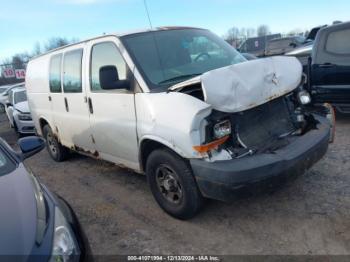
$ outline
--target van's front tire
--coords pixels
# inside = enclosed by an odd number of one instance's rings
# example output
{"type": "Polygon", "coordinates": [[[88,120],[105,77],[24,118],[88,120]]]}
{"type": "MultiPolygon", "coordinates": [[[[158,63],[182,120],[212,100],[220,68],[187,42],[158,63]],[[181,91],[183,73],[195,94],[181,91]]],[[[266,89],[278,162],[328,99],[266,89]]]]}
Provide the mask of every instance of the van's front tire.
{"type": "Polygon", "coordinates": [[[69,150],[65,147],[61,145],[57,139],[57,138],[53,133],[51,129],[47,124],[43,129],[43,134],[46,141],[46,146],[49,153],[52,159],[57,162],[61,162],[65,160],[69,157],[69,150]]]}
{"type": "Polygon", "coordinates": [[[181,219],[188,219],[194,217],[199,211],[203,205],[203,197],[199,191],[191,169],[187,162],[179,156],[169,150],[163,149],[152,151],[147,160],[146,169],[147,179],[154,197],[162,209],[172,216],[181,219]]]}

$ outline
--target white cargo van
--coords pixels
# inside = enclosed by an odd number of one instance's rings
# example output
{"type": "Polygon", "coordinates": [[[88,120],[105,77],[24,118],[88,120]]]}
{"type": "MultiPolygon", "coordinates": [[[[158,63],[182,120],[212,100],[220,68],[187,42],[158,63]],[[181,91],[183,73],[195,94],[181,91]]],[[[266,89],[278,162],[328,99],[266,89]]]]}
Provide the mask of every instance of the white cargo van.
{"type": "Polygon", "coordinates": [[[327,149],[330,133],[330,124],[326,118],[313,113],[309,95],[303,88],[302,68],[297,59],[289,57],[276,57],[247,61],[233,48],[220,38],[205,29],[178,27],[169,27],[118,35],[106,35],[57,49],[32,59],[27,66],[26,85],[31,112],[38,134],[46,138],[48,151],[55,161],[64,161],[71,150],[109,161],[147,175],[151,190],[156,200],[165,211],[178,218],[185,219],[194,216],[202,205],[204,197],[225,201],[230,200],[234,189],[276,176],[302,173],[324,155],[327,149]]]}

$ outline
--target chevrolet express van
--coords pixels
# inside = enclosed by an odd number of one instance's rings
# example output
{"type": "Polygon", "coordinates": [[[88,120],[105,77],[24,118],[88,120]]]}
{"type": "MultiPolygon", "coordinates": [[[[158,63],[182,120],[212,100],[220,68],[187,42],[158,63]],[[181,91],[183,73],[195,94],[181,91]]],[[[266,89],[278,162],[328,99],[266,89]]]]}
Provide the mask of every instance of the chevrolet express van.
{"type": "Polygon", "coordinates": [[[326,153],[330,134],[330,122],[324,117],[313,113],[309,94],[303,88],[302,66],[295,57],[275,57],[248,61],[238,52],[219,37],[204,29],[181,27],[168,27],[117,35],[106,35],[57,49],[36,57],[28,63],[26,85],[30,108],[37,132],[46,139],[48,152],[55,161],[64,161],[71,150],[105,160],[147,175],[149,185],[156,201],[167,212],[177,218],[186,219],[195,215],[200,209],[205,198],[227,201],[231,198],[233,189],[277,176],[301,173],[308,169],[326,153]]]}

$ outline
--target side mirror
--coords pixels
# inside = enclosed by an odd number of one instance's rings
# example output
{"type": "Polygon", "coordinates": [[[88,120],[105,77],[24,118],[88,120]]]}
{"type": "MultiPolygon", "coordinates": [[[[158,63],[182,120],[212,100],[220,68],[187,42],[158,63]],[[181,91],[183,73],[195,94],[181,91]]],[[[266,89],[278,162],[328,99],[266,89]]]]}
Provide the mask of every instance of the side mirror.
{"type": "Polygon", "coordinates": [[[294,43],[290,43],[289,46],[293,48],[296,48],[298,46],[294,43]]]}
{"type": "Polygon", "coordinates": [[[6,107],[8,107],[12,106],[12,104],[8,102],[6,103],[6,107]]]}
{"type": "Polygon", "coordinates": [[[99,73],[99,77],[101,88],[105,90],[124,89],[129,89],[131,83],[127,80],[119,80],[119,76],[118,71],[116,67],[112,65],[107,65],[109,66],[104,66],[100,68],[99,73]]]}
{"type": "Polygon", "coordinates": [[[18,140],[18,144],[21,150],[20,158],[23,160],[30,157],[39,152],[44,148],[45,148],[45,140],[39,137],[35,136],[32,136],[28,137],[22,138],[18,140]]]}

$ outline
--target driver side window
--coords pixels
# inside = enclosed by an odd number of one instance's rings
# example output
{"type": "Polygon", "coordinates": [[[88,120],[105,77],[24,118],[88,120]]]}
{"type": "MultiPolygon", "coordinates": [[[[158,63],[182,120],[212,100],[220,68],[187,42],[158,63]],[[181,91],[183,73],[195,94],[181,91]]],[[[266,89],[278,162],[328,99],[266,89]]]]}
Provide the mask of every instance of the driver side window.
{"type": "Polygon", "coordinates": [[[118,72],[119,80],[127,80],[127,66],[122,56],[114,43],[110,42],[103,42],[105,43],[100,43],[93,46],[91,56],[91,68],[90,75],[91,91],[102,91],[99,76],[100,68],[107,66],[111,66],[111,65],[116,67],[118,72]]]}

